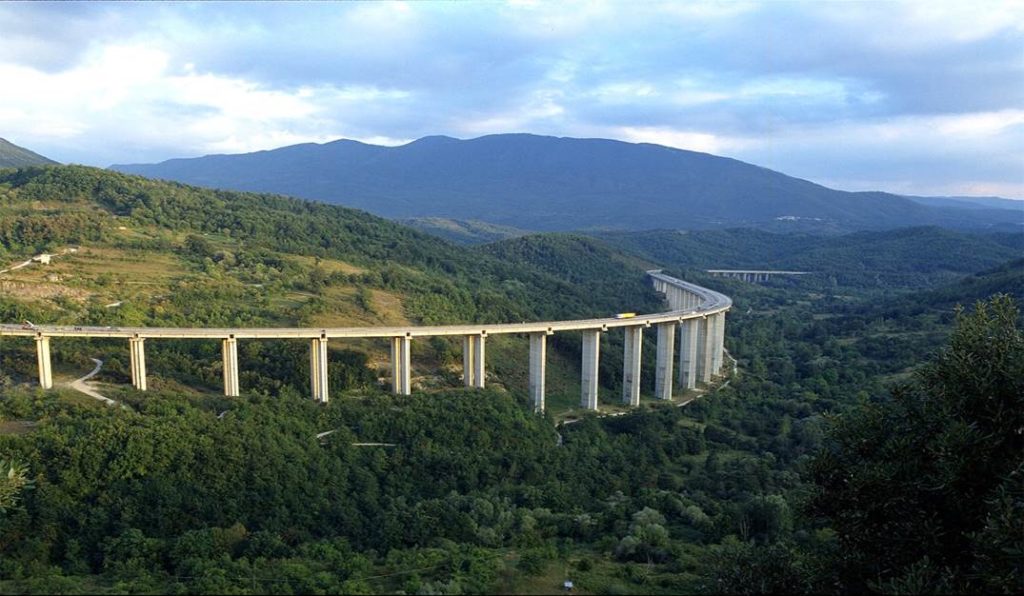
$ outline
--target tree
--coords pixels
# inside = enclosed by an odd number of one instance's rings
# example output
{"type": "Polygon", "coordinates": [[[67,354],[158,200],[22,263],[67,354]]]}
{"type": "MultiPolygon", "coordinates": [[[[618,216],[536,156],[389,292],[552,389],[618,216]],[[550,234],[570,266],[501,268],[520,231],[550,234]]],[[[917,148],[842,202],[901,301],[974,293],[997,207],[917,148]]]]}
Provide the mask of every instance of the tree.
{"type": "Polygon", "coordinates": [[[0,514],[18,505],[22,492],[33,488],[33,481],[28,478],[27,467],[12,460],[0,460],[0,514]]]}
{"type": "Polygon", "coordinates": [[[958,310],[956,327],[947,348],[919,372],[913,383],[897,390],[889,401],[865,404],[860,410],[833,420],[826,446],[811,465],[811,475],[820,490],[810,503],[810,511],[830,519],[847,556],[840,563],[848,587],[864,590],[866,581],[884,589],[967,590],[1021,591],[1022,550],[1018,547],[993,558],[976,539],[980,536],[1006,537],[1012,544],[1013,510],[1022,507],[1011,495],[1020,493],[1020,470],[1024,456],[1024,338],[1018,326],[1019,314],[1011,298],[998,295],[986,303],[978,303],[972,315],[958,310]]]}

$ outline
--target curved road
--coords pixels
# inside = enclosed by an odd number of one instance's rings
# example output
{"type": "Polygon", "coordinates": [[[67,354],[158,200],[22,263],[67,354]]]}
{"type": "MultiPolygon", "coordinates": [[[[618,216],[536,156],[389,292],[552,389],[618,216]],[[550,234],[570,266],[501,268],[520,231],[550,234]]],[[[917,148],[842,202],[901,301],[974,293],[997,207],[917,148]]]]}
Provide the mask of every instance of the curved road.
{"type": "Polygon", "coordinates": [[[93,358],[91,360],[96,364],[95,368],[90,372],[84,376],[69,383],[69,387],[87,395],[93,398],[104,402],[108,405],[117,405],[116,401],[106,397],[97,392],[86,384],[87,381],[99,373],[103,365],[103,361],[99,359],[93,358]]]}
{"type": "Polygon", "coordinates": [[[480,334],[485,335],[531,333],[551,333],[555,331],[586,330],[601,330],[642,325],[649,327],[654,324],[696,319],[729,310],[733,304],[731,298],[715,291],[661,274],[660,270],[647,271],[649,276],[700,297],[700,305],[659,313],[645,314],[630,318],[605,318],[524,323],[473,324],[430,326],[331,328],[170,328],[148,327],[115,327],[0,324],[0,336],[101,337],[144,338],[230,338],[245,339],[276,338],[369,338],[451,336],[480,334]]]}

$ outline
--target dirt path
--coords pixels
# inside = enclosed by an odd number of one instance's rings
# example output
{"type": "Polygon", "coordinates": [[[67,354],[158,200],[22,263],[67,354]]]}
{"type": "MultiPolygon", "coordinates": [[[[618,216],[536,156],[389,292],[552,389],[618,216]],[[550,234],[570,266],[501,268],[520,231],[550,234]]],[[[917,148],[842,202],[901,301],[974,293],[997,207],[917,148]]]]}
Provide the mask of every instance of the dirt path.
{"type": "Polygon", "coordinates": [[[69,386],[74,389],[93,398],[104,402],[108,405],[117,405],[116,401],[102,395],[90,387],[86,382],[100,371],[104,361],[94,358],[92,360],[96,365],[94,369],[86,375],[70,383],[69,386]]]}

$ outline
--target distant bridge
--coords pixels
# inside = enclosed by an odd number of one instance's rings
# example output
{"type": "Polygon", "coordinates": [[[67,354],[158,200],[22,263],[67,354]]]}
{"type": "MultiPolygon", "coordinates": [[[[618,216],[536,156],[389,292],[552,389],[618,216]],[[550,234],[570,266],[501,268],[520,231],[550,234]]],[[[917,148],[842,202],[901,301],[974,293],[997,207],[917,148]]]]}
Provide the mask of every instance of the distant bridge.
{"type": "Polygon", "coordinates": [[[642,335],[644,328],[657,328],[657,362],[655,374],[655,397],[670,401],[675,384],[684,389],[693,389],[698,382],[709,382],[722,369],[725,316],[733,301],[726,295],[662,274],[660,270],[647,271],[656,290],[665,294],[670,311],[623,318],[608,318],[512,324],[486,324],[398,327],[328,328],[190,328],[65,326],[1,324],[0,336],[32,337],[36,343],[40,386],[48,390],[53,386],[50,352],[51,337],[125,338],[129,343],[132,385],[141,392],[148,388],[144,345],[147,339],[221,339],[225,396],[239,396],[238,341],[277,338],[305,339],[310,341],[311,393],[314,400],[328,402],[328,340],[351,338],[390,338],[391,348],[391,386],[394,394],[411,394],[411,342],[417,338],[439,336],[463,336],[463,379],[466,387],[485,387],[485,342],[489,335],[518,334],[529,335],[529,392],[536,411],[545,410],[546,337],[557,332],[582,331],[581,407],[597,411],[600,334],[622,327],[625,337],[622,401],[628,405],[639,406],[642,335]],[[678,359],[678,373],[673,370],[678,359]]]}
{"type": "Polygon", "coordinates": [[[728,270],[717,269],[706,271],[716,277],[729,277],[738,278],[747,282],[754,282],[767,281],[771,276],[776,275],[793,276],[808,275],[813,272],[797,271],[765,270],[728,270]]]}

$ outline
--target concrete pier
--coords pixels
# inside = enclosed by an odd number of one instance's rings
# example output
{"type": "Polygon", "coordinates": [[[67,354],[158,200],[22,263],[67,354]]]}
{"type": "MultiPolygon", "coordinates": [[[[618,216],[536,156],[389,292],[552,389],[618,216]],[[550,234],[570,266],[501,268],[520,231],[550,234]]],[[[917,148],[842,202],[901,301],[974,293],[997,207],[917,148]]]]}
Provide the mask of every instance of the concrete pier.
{"type": "Polygon", "coordinates": [[[657,324],[657,350],[655,384],[655,397],[664,400],[671,400],[673,387],[673,372],[674,346],[676,322],[670,322],[657,324]]]}
{"type": "Polygon", "coordinates": [[[476,335],[467,335],[463,337],[463,382],[465,387],[473,387],[475,382],[475,345],[476,335]]]}
{"type": "Polygon", "coordinates": [[[599,364],[600,338],[601,332],[597,330],[583,330],[582,335],[581,399],[581,408],[598,411],[598,398],[599,380],[598,376],[599,364]]]}
{"type": "Polygon", "coordinates": [[[706,316],[699,320],[697,376],[699,381],[705,383],[710,382],[714,374],[713,365],[714,337],[714,324],[713,317],[706,316]]]}
{"type": "Polygon", "coordinates": [[[698,346],[698,321],[694,319],[686,319],[680,323],[679,367],[678,376],[679,387],[684,390],[696,388],[697,374],[698,346]]]}
{"type": "Polygon", "coordinates": [[[329,401],[328,383],[327,337],[311,339],[310,360],[311,392],[313,400],[324,403],[329,401]]]}
{"type": "Polygon", "coordinates": [[[407,395],[411,394],[411,338],[408,335],[391,338],[392,389],[394,394],[403,395],[407,395]]]}
{"type": "Polygon", "coordinates": [[[137,337],[129,338],[132,384],[139,391],[147,391],[147,378],[145,357],[144,344],[145,338],[137,337]]]}
{"type": "Polygon", "coordinates": [[[51,363],[49,337],[40,335],[35,337],[37,352],[37,358],[39,378],[39,384],[44,389],[51,389],[53,385],[51,363]]]}
{"type": "Polygon", "coordinates": [[[623,403],[633,406],[639,406],[640,400],[641,361],[642,339],[643,327],[626,327],[624,340],[623,377],[623,403]]]}
{"type": "Polygon", "coordinates": [[[529,392],[535,412],[543,412],[545,408],[546,339],[547,333],[530,333],[529,338],[530,343],[529,364],[529,392]]]}
{"type": "Polygon", "coordinates": [[[470,382],[466,387],[475,387],[482,390],[485,377],[484,364],[486,360],[485,351],[487,335],[482,335],[469,336],[471,339],[472,362],[470,367],[471,375],[470,382]]]}
{"type": "Polygon", "coordinates": [[[392,394],[401,394],[401,368],[400,364],[401,356],[401,337],[391,337],[390,342],[391,383],[392,394]]]}
{"type": "Polygon", "coordinates": [[[715,375],[721,374],[724,357],[724,333],[725,313],[713,314],[714,324],[713,364],[712,368],[715,375]]]}
{"type": "Polygon", "coordinates": [[[222,351],[223,369],[224,391],[225,396],[232,397],[236,397],[240,395],[239,386],[238,353],[237,352],[237,339],[230,337],[222,340],[222,351]]]}

